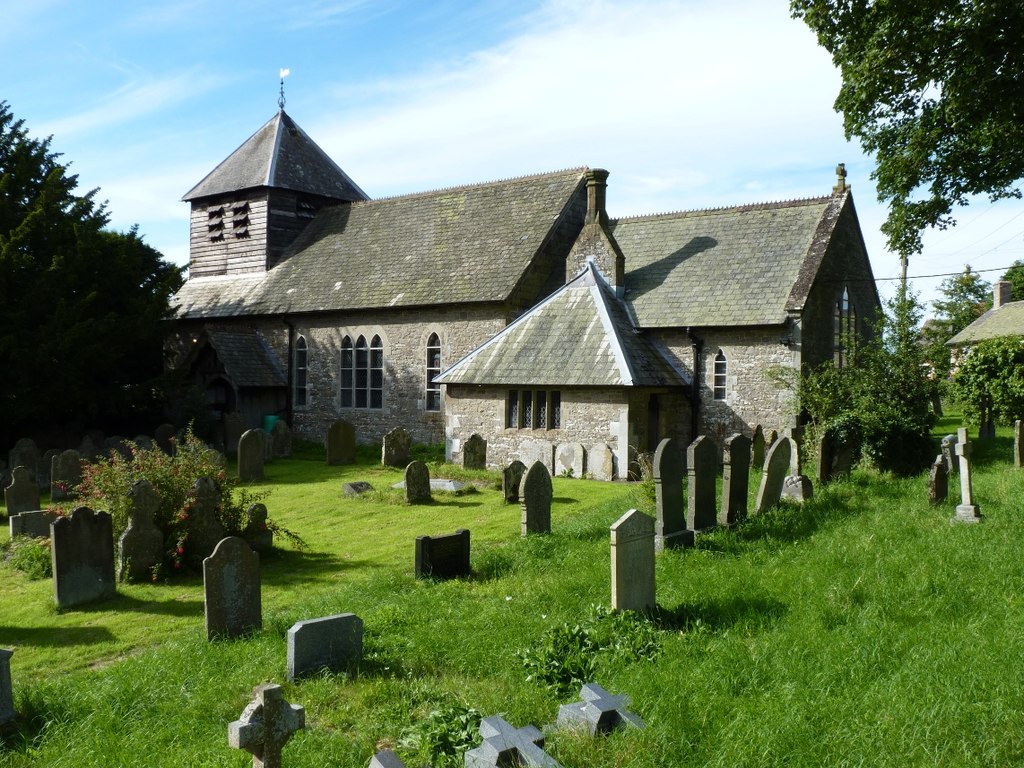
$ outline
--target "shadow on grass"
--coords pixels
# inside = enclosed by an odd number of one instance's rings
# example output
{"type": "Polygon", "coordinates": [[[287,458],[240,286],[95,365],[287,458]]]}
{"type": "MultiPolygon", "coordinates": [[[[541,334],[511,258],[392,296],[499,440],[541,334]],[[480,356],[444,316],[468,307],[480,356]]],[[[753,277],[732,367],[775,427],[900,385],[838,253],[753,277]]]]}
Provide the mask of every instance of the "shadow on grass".
{"type": "Polygon", "coordinates": [[[718,602],[693,605],[683,604],[670,609],[660,606],[651,614],[651,621],[661,629],[690,632],[702,627],[711,630],[718,630],[741,626],[762,629],[775,624],[785,615],[788,609],[785,604],[772,598],[752,596],[738,596],[718,602]]]}
{"type": "Polygon", "coordinates": [[[17,627],[0,625],[0,637],[4,646],[61,647],[95,644],[112,641],[115,637],[108,628],[100,627],[17,627]]]}
{"type": "MultiPolygon", "coordinates": [[[[116,597],[61,610],[61,613],[73,612],[78,613],[105,612],[130,613],[131,612],[181,617],[202,615],[204,611],[204,604],[202,600],[183,600],[174,598],[151,600],[146,600],[119,593],[116,597]]],[[[66,631],[62,629],[57,631],[66,631]]]]}
{"type": "Polygon", "coordinates": [[[322,582],[327,576],[349,570],[381,567],[367,560],[342,559],[333,554],[320,552],[275,549],[273,554],[263,561],[262,578],[263,583],[278,586],[295,586],[308,583],[322,582]]]}

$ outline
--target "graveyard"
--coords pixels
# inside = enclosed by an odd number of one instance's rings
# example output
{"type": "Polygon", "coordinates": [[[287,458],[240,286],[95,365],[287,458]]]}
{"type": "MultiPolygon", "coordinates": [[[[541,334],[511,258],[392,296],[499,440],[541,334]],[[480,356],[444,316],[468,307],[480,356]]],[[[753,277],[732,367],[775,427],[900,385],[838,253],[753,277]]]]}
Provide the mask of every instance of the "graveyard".
{"type": "MultiPolygon", "coordinates": [[[[788,499],[754,514],[764,475],[756,465],[745,474],[748,517],[727,527],[707,520],[690,547],[663,546],[653,558],[655,606],[645,613],[613,612],[637,585],[636,568],[612,572],[610,556],[638,536],[671,542],[676,533],[656,520],[656,499],[667,491],[650,480],[632,483],[524,475],[550,503],[550,520],[528,523],[520,504],[506,501],[499,472],[444,465],[437,453],[416,447],[412,458],[423,462],[431,478],[450,478],[465,485],[410,502],[398,484],[414,478],[400,467],[381,466],[380,451],[359,449],[355,463],[329,464],[317,446],[298,446],[291,458],[271,460],[247,487],[261,491],[270,517],[302,538],[303,547],[280,537],[258,557],[259,621],[237,636],[207,631],[202,573],[117,585],[115,595],[70,608],[55,608],[53,582],[0,564],[0,648],[14,650],[9,660],[17,722],[0,736],[0,766],[249,766],[254,695],[303,721],[283,746],[283,766],[367,766],[377,753],[392,749],[406,765],[453,765],[487,765],[486,734],[543,734],[543,764],[570,766],[840,765],[1010,765],[1024,760],[1024,606],[1024,576],[1018,549],[1024,530],[1024,472],[1014,466],[1012,430],[1000,429],[994,439],[970,444],[975,525],[955,524],[961,502],[959,477],[948,476],[948,499],[931,503],[928,474],[902,479],[863,470],[820,486],[802,504],[788,499]],[[358,659],[342,669],[297,671],[303,661],[290,645],[300,632],[316,633],[318,620],[352,614],[345,631],[361,630],[358,659]],[[603,695],[628,702],[627,726],[602,733],[558,725],[579,699],[603,695]],[[419,574],[419,560],[439,562],[438,547],[463,530],[469,547],[469,575],[419,574]],[[631,582],[613,594],[614,580],[631,582]]],[[[943,435],[956,432],[960,419],[948,416],[934,431],[936,454],[943,435]]],[[[671,497],[691,521],[698,518],[685,494],[671,497]]]]}

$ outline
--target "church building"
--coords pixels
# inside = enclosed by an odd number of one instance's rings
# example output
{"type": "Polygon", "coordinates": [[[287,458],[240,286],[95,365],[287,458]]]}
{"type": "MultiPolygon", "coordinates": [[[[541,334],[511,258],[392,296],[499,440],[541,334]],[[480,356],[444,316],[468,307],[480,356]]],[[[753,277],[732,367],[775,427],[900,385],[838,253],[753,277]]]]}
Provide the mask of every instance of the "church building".
{"type": "Polygon", "coordinates": [[[219,417],[236,412],[248,427],[264,426],[266,416],[283,417],[301,437],[322,441],[330,423],[343,418],[354,425],[360,442],[378,442],[392,427],[403,426],[419,443],[445,442],[449,458],[458,461],[463,443],[475,432],[488,441],[488,464],[494,468],[526,455],[526,444],[607,446],[616,459],[615,475],[625,478],[633,453],[651,451],[664,436],[689,441],[705,433],[720,443],[729,433],[797,424],[790,392],[780,389],[771,370],[844,363],[848,335],[868,333],[881,308],[843,166],[830,194],[810,199],[614,219],[606,207],[608,171],[579,168],[372,200],[282,109],[182,198],[192,206],[189,277],[177,296],[176,364],[219,417]]]}

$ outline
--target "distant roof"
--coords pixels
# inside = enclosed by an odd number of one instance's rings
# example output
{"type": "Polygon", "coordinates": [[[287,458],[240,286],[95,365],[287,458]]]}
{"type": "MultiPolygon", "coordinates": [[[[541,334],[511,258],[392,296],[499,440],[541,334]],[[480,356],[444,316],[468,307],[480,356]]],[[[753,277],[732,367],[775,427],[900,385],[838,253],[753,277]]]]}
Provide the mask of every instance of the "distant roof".
{"type": "Polygon", "coordinates": [[[273,354],[254,330],[248,329],[208,330],[206,334],[209,345],[214,349],[227,374],[236,386],[261,387],[283,387],[287,385],[285,374],[280,368],[273,354]]]}
{"type": "Polygon", "coordinates": [[[175,298],[180,318],[203,318],[504,301],[511,295],[576,194],[584,194],[586,169],[571,170],[404,196],[334,206],[321,210],[299,237],[286,258],[267,272],[188,279],[175,298]]]}
{"type": "Polygon", "coordinates": [[[819,198],[612,220],[610,229],[625,255],[625,296],[641,327],[770,325],[782,323],[790,311],[801,310],[810,286],[804,278],[812,280],[829,239],[819,235],[819,229],[832,227],[849,195],[843,194],[819,198]]]}
{"type": "Polygon", "coordinates": [[[446,384],[469,384],[557,386],[683,386],[689,383],[632,323],[621,300],[617,298],[591,261],[579,275],[442,373],[436,380],[446,384]]]}
{"type": "Polygon", "coordinates": [[[991,339],[1002,337],[1024,335],[1024,301],[1007,302],[998,308],[989,310],[949,340],[947,344],[951,346],[967,345],[991,339]]]}
{"type": "Polygon", "coordinates": [[[181,198],[185,201],[259,187],[282,188],[345,201],[364,200],[369,197],[282,109],[186,194],[181,198]]]}

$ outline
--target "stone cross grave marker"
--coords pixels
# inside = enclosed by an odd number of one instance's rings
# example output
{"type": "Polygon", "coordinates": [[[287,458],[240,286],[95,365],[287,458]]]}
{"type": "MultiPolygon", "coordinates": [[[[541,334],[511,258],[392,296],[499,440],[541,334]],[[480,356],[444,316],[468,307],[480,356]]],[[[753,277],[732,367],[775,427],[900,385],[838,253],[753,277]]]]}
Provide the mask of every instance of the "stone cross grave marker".
{"type": "Polygon", "coordinates": [[[211,555],[203,560],[203,570],[206,631],[208,640],[239,637],[260,629],[262,625],[261,592],[259,557],[241,537],[226,537],[219,542],[211,555]]]}
{"type": "Polygon", "coordinates": [[[560,706],[557,723],[561,727],[576,728],[586,728],[592,736],[609,733],[620,726],[626,725],[642,729],[646,727],[642,719],[626,709],[629,703],[627,695],[613,695],[596,683],[586,683],[581,690],[581,701],[560,706]]]}
{"type": "Polygon", "coordinates": [[[270,552],[273,548],[273,532],[267,525],[268,512],[266,507],[261,501],[250,505],[246,511],[247,523],[241,535],[255,552],[270,552]]]}
{"type": "Polygon", "coordinates": [[[116,595],[112,520],[107,512],[97,512],[85,507],[79,507],[72,511],[71,515],[57,518],[51,525],[51,553],[55,600],[59,607],[67,608],[116,595]]]}
{"type": "Polygon", "coordinates": [[[555,468],[557,476],[570,476],[576,478],[582,478],[585,472],[585,449],[581,443],[561,443],[555,448],[555,468]]]}
{"type": "Polygon", "coordinates": [[[52,501],[60,501],[69,499],[73,497],[77,486],[82,482],[82,458],[80,453],[72,448],[53,455],[51,460],[50,477],[50,492],[52,501]]]}
{"type": "Polygon", "coordinates": [[[7,649],[0,648],[0,732],[17,718],[17,713],[14,708],[12,680],[10,669],[10,659],[14,651],[7,649]]]}
{"type": "Polygon", "coordinates": [[[790,468],[792,441],[788,438],[780,438],[768,450],[765,461],[765,466],[755,503],[754,514],[760,514],[778,503],[781,498],[784,484],[790,468]]]}
{"type": "Polygon", "coordinates": [[[940,453],[933,462],[930,468],[929,474],[928,495],[930,504],[937,505],[944,503],[948,495],[948,474],[945,461],[943,456],[940,453]]]}
{"type": "Polygon", "coordinates": [[[588,452],[588,471],[592,479],[603,481],[611,481],[615,479],[615,460],[614,455],[611,449],[607,444],[602,442],[594,445],[588,452]]]}
{"type": "Polygon", "coordinates": [[[611,601],[613,610],[623,610],[645,611],[655,608],[655,574],[654,519],[634,509],[628,511],[611,526],[611,601]]]}
{"type": "Polygon", "coordinates": [[[655,488],[656,507],[655,528],[655,549],[660,552],[666,549],[694,546],[694,532],[687,528],[686,513],[683,496],[684,459],[679,441],[673,438],[665,438],[660,441],[654,453],[652,471],[655,488]]]}
{"type": "Polygon", "coordinates": [[[947,465],[947,471],[949,475],[957,474],[959,469],[955,447],[957,443],[957,435],[950,434],[943,437],[941,441],[941,452],[947,465]]]}
{"type": "Polygon", "coordinates": [[[355,428],[350,422],[343,420],[337,420],[331,424],[327,431],[326,448],[326,464],[332,466],[355,463],[356,443],[356,437],[355,428]]]}
{"type": "Polygon", "coordinates": [[[412,461],[405,468],[404,478],[405,496],[407,502],[411,504],[427,503],[432,500],[429,471],[425,463],[421,461],[412,461]]]}
{"type": "Polygon", "coordinates": [[[40,490],[34,474],[26,466],[18,465],[13,468],[11,482],[5,490],[5,502],[8,516],[40,509],[40,490]]]}
{"type": "Polygon", "coordinates": [[[754,428],[751,440],[751,455],[750,460],[751,466],[758,470],[763,469],[765,446],[765,436],[762,426],[759,424],[754,428]]]}
{"type": "Polygon", "coordinates": [[[130,503],[129,514],[130,518],[128,526],[122,534],[118,543],[118,580],[132,582],[147,581],[151,580],[153,568],[162,561],[164,546],[164,537],[162,531],[153,523],[161,502],[161,496],[146,479],[135,482],[128,495],[130,503]]]}
{"type": "Polygon", "coordinates": [[[513,460],[508,466],[503,469],[502,478],[502,489],[504,498],[506,503],[515,503],[519,502],[519,490],[522,478],[526,471],[526,465],[522,462],[518,460],[513,460]]]}
{"type": "Polygon", "coordinates": [[[960,482],[961,488],[961,503],[956,507],[955,522],[974,523],[980,521],[982,517],[979,506],[974,502],[972,486],[970,458],[973,446],[969,441],[967,429],[962,427],[958,431],[958,440],[955,447],[955,452],[959,459],[960,482]]]}
{"type": "Polygon", "coordinates": [[[470,575],[470,530],[460,528],[456,533],[434,536],[420,536],[416,537],[415,558],[415,578],[451,579],[470,575]]]}
{"type": "Polygon", "coordinates": [[[332,671],[343,670],[358,664],[362,656],[363,621],[353,613],[343,613],[336,615],[297,622],[287,631],[287,680],[293,681],[303,676],[325,669],[332,671]]]}
{"type": "Polygon", "coordinates": [[[266,433],[261,429],[250,429],[243,433],[238,442],[238,450],[237,465],[238,479],[242,482],[255,482],[264,480],[264,467],[266,446],[265,441],[266,433]]]}
{"type": "Polygon", "coordinates": [[[60,516],[55,512],[44,510],[34,510],[9,516],[9,530],[10,538],[21,535],[42,538],[50,538],[50,525],[60,516]]]}
{"type": "Polygon", "coordinates": [[[191,509],[188,513],[187,526],[188,542],[187,547],[196,563],[209,556],[226,533],[218,515],[217,508],[220,502],[219,490],[214,480],[207,477],[197,478],[192,490],[193,500],[191,509]]]}
{"type": "Polygon", "coordinates": [[[749,472],[751,461],[751,440],[741,433],[734,433],[725,439],[723,451],[723,473],[721,506],[719,511],[718,524],[731,527],[746,517],[748,508],[749,472]]]}
{"type": "Polygon", "coordinates": [[[402,427],[395,427],[384,436],[382,446],[382,465],[387,466],[401,468],[406,466],[410,462],[411,437],[402,427]]]}
{"type": "Polygon", "coordinates": [[[543,750],[544,737],[540,730],[531,725],[520,729],[515,728],[501,717],[496,715],[484,719],[480,725],[480,732],[484,742],[477,748],[467,751],[464,756],[464,768],[497,768],[501,766],[535,766],[539,768],[561,768],[559,764],[543,750]]]}
{"type": "Polygon", "coordinates": [[[546,467],[539,461],[535,461],[526,471],[521,481],[519,495],[521,502],[521,535],[524,537],[531,533],[551,533],[551,511],[553,492],[551,476],[546,467]]]}
{"type": "Polygon", "coordinates": [[[275,458],[286,458],[291,456],[293,440],[293,434],[287,423],[283,419],[278,419],[274,424],[270,433],[271,455],[275,458]]]}
{"type": "Polygon", "coordinates": [[[303,706],[291,704],[284,699],[281,687],[275,684],[263,684],[254,689],[254,698],[243,711],[239,720],[231,722],[228,727],[228,742],[230,747],[247,751],[253,755],[252,768],[281,768],[283,748],[294,732],[305,727],[305,714],[303,706]]]}
{"type": "Polygon", "coordinates": [[[687,447],[687,473],[688,477],[687,498],[687,527],[695,532],[712,528],[716,523],[717,510],[716,497],[716,483],[718,460],[718,453],[714,441],[709,437],[703,434],[687,447]]]}
{"type": "Polygon", "coordinates": [[[1014,440],[1013,453],[1014,467],[1020,469],[1024,464],[1024,423],[1020,420],[1016,420],[1014,424],[1014,440]]]}
{"type": "Polygon", "coordinates": [[[463,447],[463,465],[465,469],[481,470],[486,469],[487,453],[487,442],[480,434],[473,433],[466,441],[463,447]]]}

